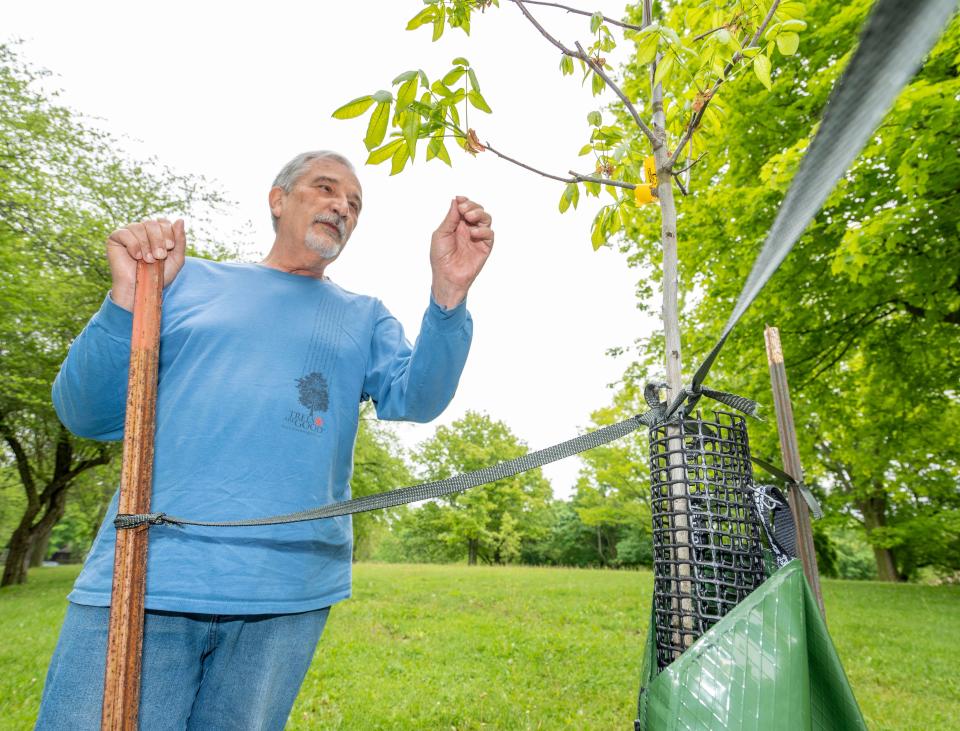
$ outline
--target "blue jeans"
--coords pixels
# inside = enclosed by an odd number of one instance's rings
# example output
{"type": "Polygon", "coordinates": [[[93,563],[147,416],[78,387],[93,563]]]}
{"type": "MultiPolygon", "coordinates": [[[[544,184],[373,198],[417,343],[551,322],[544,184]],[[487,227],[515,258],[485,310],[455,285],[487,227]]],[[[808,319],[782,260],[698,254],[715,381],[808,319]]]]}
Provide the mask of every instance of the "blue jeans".
{"type": "MultiPolygon", "coordinates": [[[[282,729],[308,669],[330,609],[326,608],[298,614],[226,616],[149,611],[145,613],[139,720],[141,731],[225,730],[236,731],[282,729]]],[[[36,729],[64,731],[97,731],[100,727],[109,608],[70,604],[49,668],[36,729]]]]}

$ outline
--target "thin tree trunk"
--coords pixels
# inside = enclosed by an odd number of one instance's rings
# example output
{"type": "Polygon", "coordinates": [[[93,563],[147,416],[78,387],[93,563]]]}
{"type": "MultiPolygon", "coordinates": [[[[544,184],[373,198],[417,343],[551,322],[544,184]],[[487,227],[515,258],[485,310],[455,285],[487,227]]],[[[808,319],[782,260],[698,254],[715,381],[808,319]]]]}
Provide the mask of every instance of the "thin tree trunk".
{"type": "Polygon", "coordinates": [[[474,539],[469,539],[468,542],[468,565],[473,566],[477,564],[477,544],[478,542],[474,539]]]}
{"type": "MultiPolygon", "coordinates": [[[[656,70],[656,62],[649,71],[652,91],[653,131],[662,144],[653,151],[657,173],[657,191],[661,212],[661,241],[663,252],[663,295],[662,312],[665,340],[665,361],[669,403],[681,393],[683,386],[679,318],[678,287],[677,217],[672,184],[672,174],[668,168],[670,153],[665,143],[667,138],[662,85],[653,82],[656,70]]],[[[693,643],[692,604],[690,598],[692,586],[688,578],[692,573],[686,484],[682,453],[682,435],[679,427],[668,427],[672,506],[675,515],[672,526],[672,541],[676,546],[675,564],[671,564],[675,583],[674,592],[680,594],[679,608],[683,616],[683,632],[674,633],[674,644],[688,646],[693,643]]],[[[652,0],[644,0],[644,26],[652,22],[652,0]]]]}

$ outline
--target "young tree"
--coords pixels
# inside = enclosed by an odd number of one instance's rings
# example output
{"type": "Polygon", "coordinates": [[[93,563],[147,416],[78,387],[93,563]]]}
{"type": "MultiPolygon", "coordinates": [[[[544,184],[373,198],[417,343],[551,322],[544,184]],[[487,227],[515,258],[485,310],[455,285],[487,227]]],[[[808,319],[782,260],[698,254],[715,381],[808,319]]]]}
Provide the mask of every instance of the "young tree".
{"type": "Polygon", "coordinates": [[[25,582],[29,556],[43,556],[54,525],[64,513],[68,491],[84,473],[106,464],[118,454],[118,446],[77,439],[60,424],[52,408],[49,389],[71,341],[99,305],[111,282],[102,246],[109,232],[123,223],[161,213],[186,212],[199,203],[217,203],[217,197],[203,189],[198,182],[147,163],[129,162],[115,152],[115,140],[83,123],[79,116],[37,90],[42,75],[18,58],[13,48],[0,44],[0,291],[0,455],[5,474],[14,469],[26,498],[22,515],[11,537],[1,586],[25,582]]]}
{"type": "MultiPolygon", "coordinates": [[[[960,502],[957,422],[960,405],[955,385],[960,381],[960,244],[955,233],[960,214],[960,168],[957,96],[960,46],[960,19],[955,17],[817,218],[728,343],[713,373],[729,390],[762,395],[768,382],[761,333],[765,321],[782,329],[804,463],[811,479],[829,488],[828,512],[861,527],[873,549],[879,578],[891,581],[912,574],[923,564],[956,571],[960,538],[955,517],[960,502]]],[[[691,294],[684,347],[704,352],[730,310],[758,241],[762,240],[822,114],[829,93],[850,55],[871,2],[862,0],[839,6],[826,0],[811,0],[806,8],[811,30],[803,58],[786,59],[768,95],[738,94],[726,101],[728,134],[717,137],[706,160],[692,172],[697,202],[683,211],[689,229],[709,233],[680,243],[683,280],[691,294]]],[[[625,248],[635,263],[647,262],[659,246],[655,223],[638,216],[628,222],[625,248]]],[[[760,424],[751,430],[755,453],[770,456],[777,452],[773,424],[760,424]]],[[[657,348],[640,343],[645,356],[630,378],[643,379],[659,359],[657,348]]]]}

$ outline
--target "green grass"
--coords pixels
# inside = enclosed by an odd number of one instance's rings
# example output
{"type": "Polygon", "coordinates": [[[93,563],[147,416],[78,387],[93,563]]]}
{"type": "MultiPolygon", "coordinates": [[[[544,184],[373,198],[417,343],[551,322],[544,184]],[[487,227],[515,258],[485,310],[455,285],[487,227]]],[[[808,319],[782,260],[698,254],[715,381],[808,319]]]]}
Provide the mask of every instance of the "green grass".
{"type": "MultiPolygon", "coordinates": [[[[335,607],[292,716],[289,729],[632,729],[641,653],[650,606],[651,574],[645,573],[556,569],[373,565],[356,566],[354,599],[335,607]]],[[[960,688],[956,658],[960,657],[960,588],[826,581],[825,594],[830,630],[870,729],[956,729],[960,711],[960,688]]],[[[0,591],[0,729],[31,729],[46,669],[65,606],[64,597],[77,570],[74,566],[32,571],[29,585],[0,591]]]]}

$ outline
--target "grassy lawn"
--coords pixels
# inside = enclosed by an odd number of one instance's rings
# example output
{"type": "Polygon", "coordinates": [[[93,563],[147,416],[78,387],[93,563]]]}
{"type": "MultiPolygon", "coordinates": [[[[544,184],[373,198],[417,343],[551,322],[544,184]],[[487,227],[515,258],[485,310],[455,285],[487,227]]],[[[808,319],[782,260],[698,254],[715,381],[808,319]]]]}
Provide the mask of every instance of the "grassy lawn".
{"type": "MultiPolygon", "coordinates": [[[[356,566],[354,599],[336,606],[292,716],[290,729],[631,729],[634,716],[640,658],[650,608],[651,574],[644,573],[556,569],[373,565],[356,566]]],[[[960,588],[825,581],[829,628],[871,730],[957,729],[960,716],[960,588]]],[[[34,570],[28,585],[0,591],[0,729],[31,729],[42,684],[76,566],[34,570]]]]}

